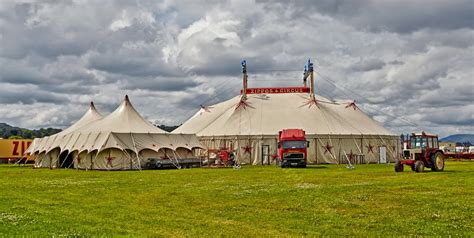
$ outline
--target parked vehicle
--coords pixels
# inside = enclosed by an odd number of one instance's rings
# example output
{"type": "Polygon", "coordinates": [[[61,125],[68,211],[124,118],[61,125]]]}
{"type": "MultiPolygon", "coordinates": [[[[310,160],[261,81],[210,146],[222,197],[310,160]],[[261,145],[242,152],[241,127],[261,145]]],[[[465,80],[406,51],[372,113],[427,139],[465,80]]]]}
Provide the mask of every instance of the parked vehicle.
{"type": "Polygon", "coordinates": [[[290,167],[300,167],[305,168],[307,165],[307,147],[309,147],[309,141],[307,141],[305,135],[305,131],[301,129],[284,129],[279,132],[278,141],[278,155],[281,161],[281,168],[290,167]]]}
{"type": "Polygon", "coordinates": [[[430,134],[423,132],[419,133],[413,133],[409,138],[407,142],[407,148],[403,152],[403,158],[396,162],[394,168],[396,172],[403,172],[404,168],[404,165],[410,166],[413,171],[419,172],[423,172],[425,167],[429,168],[433,171],[443,171],[445,166],[444,159],[444,155],[443,151],[439,149],[438,136],[434,134],[430,134]]]}

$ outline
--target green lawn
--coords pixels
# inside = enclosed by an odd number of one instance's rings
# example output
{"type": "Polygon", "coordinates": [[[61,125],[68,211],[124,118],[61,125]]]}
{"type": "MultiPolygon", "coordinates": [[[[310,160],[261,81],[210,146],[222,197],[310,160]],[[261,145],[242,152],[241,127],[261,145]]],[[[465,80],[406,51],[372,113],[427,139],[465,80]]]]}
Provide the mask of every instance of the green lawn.
{"type": "Polygon", "coordinates": [[[357,165],[355,170],[349,170],[343,165],[323,165],[301,169],[281,169],[277,167],[244,167],[240,170],[226,169],[200,169],[108,172],[104,171],[51,170],[4,165],[0,166],[0,236],[24,235],[33,236],[87,236],[107,235],[158,236],[292,236],[343,235],[373,236],[390,235],[433,235],[474,236],[474,162],[447,162],[445,172],[428,172],[417,174],[413,172],[395,173],[392,165],[357,165]]]}

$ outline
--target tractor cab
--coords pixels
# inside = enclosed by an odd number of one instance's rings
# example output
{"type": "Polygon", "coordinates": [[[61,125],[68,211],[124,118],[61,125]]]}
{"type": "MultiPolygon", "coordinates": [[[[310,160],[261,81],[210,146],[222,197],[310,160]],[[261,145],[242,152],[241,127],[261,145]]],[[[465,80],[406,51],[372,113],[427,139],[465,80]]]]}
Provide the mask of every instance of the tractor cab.
{"type": "Polygon", "coordinates": [[[424,167],[430,168],[434,171],[442,171],[444,168],[444,156],[443,152],[439,148],[438,140],[438,136],[434,134],[430,134],[423,132],[419,133],[412,133],[406,140],[406,148],[403,152],[403,158],[395,163],[395,172],[402,172],[404,165],[410,166],[413,171],[420,172],[424,171],[424,167]]]}
{"type": "Polygon", "coordinates": [[[438,137],[437,135],[429,134],[423,132],[421,133],[415,133],[411,134],[407,142],[407,148],[404,152],[403,156],[407,159],[414,159],[412,160],[420,159],[420,156],[424,155],[427,152],[433,152],[433,150],[438,150],[439,146],[438,141],[438,137]],[[413,156],[413,158],[410,157],[413,156]]]}

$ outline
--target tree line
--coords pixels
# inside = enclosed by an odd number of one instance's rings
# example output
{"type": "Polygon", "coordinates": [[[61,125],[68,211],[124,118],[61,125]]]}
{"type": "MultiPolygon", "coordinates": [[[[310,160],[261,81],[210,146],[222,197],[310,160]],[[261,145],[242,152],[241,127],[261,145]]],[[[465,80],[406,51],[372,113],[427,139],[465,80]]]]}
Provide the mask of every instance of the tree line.
{"type": "Polygon", "coordinates": [[[30,139],[43,137],[52,135],[57,133],[61,131],[61,129],[51,128],[43,128],[35,130],[31,130],[23,128],[17,127],[12,126],[5,123],[0,123],[0,137],[6,139],[30,139]]]}
{"type": "MultiPolygon", "coordinates": [[[[7,139],[28,139],[39,138],[52,135],[57,133],[61,131],[61,129],[51,128],[43,128],[35,130],[33,130],[12,126],[5,123],[0,123],[0,138],[7,139]]],[[[177,128],[178,126],[155,125],[158,127],[168,132],[170,132],[177,128]]]]}

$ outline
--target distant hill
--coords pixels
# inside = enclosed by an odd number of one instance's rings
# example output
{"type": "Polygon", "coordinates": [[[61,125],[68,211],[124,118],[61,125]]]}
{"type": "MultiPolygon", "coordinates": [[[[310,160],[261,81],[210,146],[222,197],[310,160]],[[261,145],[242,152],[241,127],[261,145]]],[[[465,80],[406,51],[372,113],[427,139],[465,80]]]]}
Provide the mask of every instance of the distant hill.
{"type": "Polygon", "coordinates": [[[468,143],[474,144],[474,134],[454,134],[456,135],[451,135],[441,139],[439,140],[444,141],[451,141],[459,143],[470,142],[468,143]]]}
{"type": "Polygon", "coordinates": [[[31,130],[23,128],[12,126],[5,123],[0,123],[0,138],[8,139],[9,138],[23,138],[27,139],[38,138],[48,136],[54,134],[55,134],[61,131],[61,129],[49,128],[43,128],[36,130],[31,130]]]}

